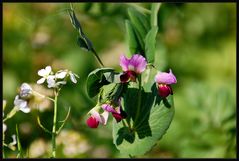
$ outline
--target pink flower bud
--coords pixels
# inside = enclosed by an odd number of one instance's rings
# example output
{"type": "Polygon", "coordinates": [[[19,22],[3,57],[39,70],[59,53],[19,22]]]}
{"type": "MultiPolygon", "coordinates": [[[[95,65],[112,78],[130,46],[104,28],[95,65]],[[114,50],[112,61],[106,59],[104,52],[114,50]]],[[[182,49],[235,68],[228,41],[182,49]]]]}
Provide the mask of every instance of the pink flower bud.
{"type": "Polygon", "coordinates": [[[88,118],[86,122],[89,127],[92,128],[97,128],[99,124],[99,121],[95,120],[97,119],[95,118],[92,116],[88,118]]]}
{"type": "Polygon", "coordinates": [[[170,85],[160,84],[158,86],[158,92],[159,96],[163,97],[167,97],[170,93],[172,96],[173,92],[172,89],[170,85]]]}

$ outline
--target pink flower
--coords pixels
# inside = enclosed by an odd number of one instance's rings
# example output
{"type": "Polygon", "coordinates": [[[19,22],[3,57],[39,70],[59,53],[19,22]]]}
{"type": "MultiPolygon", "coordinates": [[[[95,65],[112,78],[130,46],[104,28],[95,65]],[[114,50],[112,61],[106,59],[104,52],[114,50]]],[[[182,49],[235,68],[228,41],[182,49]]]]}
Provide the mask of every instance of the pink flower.
{"type": "Polygon", "coordinates": [[[91,128],[97,128],[99,124],[100,123],[104,125],[106,125],[108,119],[109,113],[108,111],[105,111],[101,114],[94,109],[93,109],[90,111],[91,115],[86,121],[87,125],[91,128]]]}
{"type": "Polygon", "coordinates": [[[126,118],[127,114],[123,110],[120,104],[120,98],[119,100],[119,107],[115,108],[112,106],[108,104],[103,104],[102,107],[105,111],[110,112],[111,112],[113,117],[115,118],[117,122],[119,122],[123,119],[126,118]]]}
{"type": "Polygon", "coordinates": [[[174,84],[178,82],[177,81],[176,78],[172,72],[171,68],[169,71],[169,73],[163,72],[159,72],[155,77],[155,82],[156,82],[158,86],[157,85],[158,89],[158,93],[162,98],[167,97],[170,93],[172,96],[173,92],[172,89],[170,85],[170,84],[174,84]]]}
{"type": "Polygon", "coordinates": [[[137,74],[141,74],[146,68],[147,63],[146,59],[142,56],[138,54],[134,54],[130,59],[127,58],[123,55],[120,56],[120,65],[121,67],[124,72],[120,77],[122,83],[130,81],[128,80],[135,81],[136,81],[136,78],[137,74]]]}

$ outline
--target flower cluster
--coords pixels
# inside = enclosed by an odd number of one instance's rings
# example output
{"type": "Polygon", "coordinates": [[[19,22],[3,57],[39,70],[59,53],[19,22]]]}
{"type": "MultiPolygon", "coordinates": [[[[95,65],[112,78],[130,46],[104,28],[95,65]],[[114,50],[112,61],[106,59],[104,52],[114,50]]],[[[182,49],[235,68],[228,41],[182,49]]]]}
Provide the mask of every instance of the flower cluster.
{"type": "MultiPolygon", "coordinates": [[[[97,128],[99,124],[100,123],[104,125],[106,125],[108,119],[109,113],[112,113],[112,116],[117,120],[115,121],[119,122],[127,116],[126,112],[124,111],[123,111],[119,98],[118,102],[118,106],[116,107],[110,104],[106,103],[99,105],[97,104],[93,109],[89,111],[90,117],[86,120],[87,125],[91,128],[97,128]],[[104,109],[102,113],[99,113],[100,109],[104,109]]],[[[147,62],[145,58],[141,55],[137,54],[135,54],[130,58],[128,58],[123,55],[120,56],[120,63],[119,63],[122,68],[122,74],[120,74],[120,79],[121,83],[136,82],[137,77],[144,72],[147,66],[147,62]]],[[[172,72],[171,68],[169,72],[169,73],[162,72],[158,72],[156,76],[155,77],[155,81],[157,84],[158,95],[163,98],[167,97],[170,94],[174,94],[170,85],[175,83],[177,82],[176,78],[172,72]]]]}
{"type": "MultiPolygon", "coordinates": [[[[91,115],[87,120],[86,122],[89,127],[92,128],[97,128],[99,124],[100,123],[104,125],[106,125],[110,112],[114,118],[115,118],[117,122],[119,122],[123,119],[126,118],[126,114],[123,110],[120,104],[118,107],[114,107],[113,105],[104,103],[106,104],[98,105],[96,105],[93,109],[89,111],[89,115],[90,113],[91,115]],[[102,110],[104,111],[100,114],[99,111],[102,110]]],[[[120,100],[119,99],[119,104],[120,102],[120,100]]]]}
{"type": "Polygon", "coordinates": [[[48,85],[48,88],[57,88],[61,85],[67,84],[66,83],[65,79],[69,76],[70,76],[70,80],[74,83],[78,83],[77,82],[76,78],[79,78],[79,76],[71,71],[67,70],[60,70],[58,71],[54,74],[52,70],[51,66],[48,66],[44,68],[46,69],[42,69],[38,71],[38,75],[42,77],[37,82],[37,84],[42,84],[46,81],[48,85]]]}

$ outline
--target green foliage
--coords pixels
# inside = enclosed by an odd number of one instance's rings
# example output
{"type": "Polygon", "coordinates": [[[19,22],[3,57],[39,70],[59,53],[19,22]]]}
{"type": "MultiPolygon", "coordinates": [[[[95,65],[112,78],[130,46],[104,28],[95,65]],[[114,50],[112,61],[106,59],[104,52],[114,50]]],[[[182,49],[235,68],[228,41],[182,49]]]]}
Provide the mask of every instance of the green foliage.
{"type": "Polygon", "coordinates": [[[87,87],[87,92],[90,97],[94,97],[95,96],[100,92],[100,88],[104,85],[106,85],[110,83],[111,82],[106,79],[110,77],[105,77],[104,73],[111,73],[115,70],[111,68],[99,68],[97,69],[96,69],[89,74],[87,80],[86,89],[87,87]]]}
{"type": "MultiPolygon", "coordinates": [[[[139,156],[144,154],[152,149],[152,148],[157,142],[166,132],[174,116],[174,112],[173,97],[171,96],[166,99],[161,99],[158,95],[156,85],[154,82],[154,76],[156,72],[152,70],[149,70],[150,76],[145,74],[145,77],[149,78],[141,90],[133,87],[129,87],[123,96],[123,105],[124,109],[128,115],[126,119],[128,127],[123,122],[117,123],[115,120],[113,123],[113,135],[114,143],[116,146],[122,153],[133,156],[139,156]]],[[[144,76],[142,79],[145,80],[144,76]]]]}

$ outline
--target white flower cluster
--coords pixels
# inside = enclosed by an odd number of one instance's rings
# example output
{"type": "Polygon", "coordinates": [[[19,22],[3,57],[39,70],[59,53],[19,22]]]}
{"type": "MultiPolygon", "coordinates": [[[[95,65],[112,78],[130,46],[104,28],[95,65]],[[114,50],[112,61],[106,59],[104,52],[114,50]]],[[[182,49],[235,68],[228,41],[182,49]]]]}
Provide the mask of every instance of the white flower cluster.
{"type": "Polygon", "coordinates": [[[52,70],[51,66],[48,66],[44,69],[42,69],[38,71],[38,75],[42,77],[37,82],[37,84],[41,84],[45,82],[46,81],[48,85],[48,88],[58,88],[60,84],[61,85],[67,84],[66,83],[66,81],[62,79],[64,79],[69,76],[70,76],[70,78],[73,83],[77,83],[76,77],[79,78],[79,76],[71,71],[65,70],[60,70],[58,71],[54,74],[52,71],[52,70]]]}
{"type": "Polygon", "coordinates": [[[20,88],[20,94],[15,97],[14,104],[16,108],[17,106],[17,109],[25,113],[29,113],[30,112],[30,108],[28,106],[28,98],[31,97],[31,96],[33,92],[33,91],[30,85],[26,83],[23,83],[20,88]]]}

